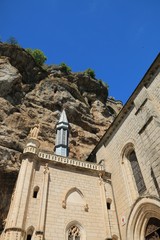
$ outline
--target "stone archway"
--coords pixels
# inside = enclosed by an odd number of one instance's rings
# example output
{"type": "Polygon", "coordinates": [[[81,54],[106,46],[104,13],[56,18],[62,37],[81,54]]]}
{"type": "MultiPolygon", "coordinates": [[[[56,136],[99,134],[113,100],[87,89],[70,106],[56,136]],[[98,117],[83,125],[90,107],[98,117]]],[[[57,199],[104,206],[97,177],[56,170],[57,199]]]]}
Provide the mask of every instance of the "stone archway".
{"type": "Polygon", "coordinates": [[[154,218],[150,218],[147,225],[145,233],[145,240],[160,240],[160,219],[154,218]]]}
{"type": "Polygon", "coordinates": [[[130,214],[128,218],[126,232],[126,239],[135,240],[160,240],[159,234],[160,228],[160,201],[158,198],[150,196],[145,196],[147,197],[142,197],[138,199],[131,210],[130,214]]]}

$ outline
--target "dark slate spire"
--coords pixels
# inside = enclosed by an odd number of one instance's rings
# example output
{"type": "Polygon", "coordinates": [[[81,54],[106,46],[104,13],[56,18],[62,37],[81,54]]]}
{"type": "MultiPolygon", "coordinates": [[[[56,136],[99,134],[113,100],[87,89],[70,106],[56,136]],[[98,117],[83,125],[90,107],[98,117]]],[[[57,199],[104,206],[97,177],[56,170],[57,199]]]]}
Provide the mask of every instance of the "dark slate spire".
{"type": "Polygon", "coordinates": [[[56,126],[56,139],[55,150],[55,154],[62,156],[67,157],[69,152],[68,144],[69,130],[69,125],[65,111],[64,109],[61,114],[60,118],[56,126]]]}

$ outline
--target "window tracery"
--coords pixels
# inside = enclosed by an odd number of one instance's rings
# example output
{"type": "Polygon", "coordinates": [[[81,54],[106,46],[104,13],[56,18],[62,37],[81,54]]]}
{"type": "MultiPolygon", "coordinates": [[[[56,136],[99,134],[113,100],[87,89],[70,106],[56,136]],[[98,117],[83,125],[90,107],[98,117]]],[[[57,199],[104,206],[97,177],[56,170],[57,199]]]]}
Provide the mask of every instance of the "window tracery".
{"type": "Polygon", "coordinates": [[[133,199],[137,198],[137,192],[139,195],[143,194],[146,189],[146,186],[144,180],[136,153],[134,146],[135,145],[131,142],[128,142],[123,149],[122,154],[122,163],[124,167],[123,168],[123,172],[126,184],[126,186],[128,194],[128,198],[130,202],[131,205],[132,203],[133,199]]]}
{"type": "Polygon", "coordinates": [[[81,240],[80,235],[80,229],[75,225],[73,225],[69,228],[68,233],[68,240],[81,240]]]}

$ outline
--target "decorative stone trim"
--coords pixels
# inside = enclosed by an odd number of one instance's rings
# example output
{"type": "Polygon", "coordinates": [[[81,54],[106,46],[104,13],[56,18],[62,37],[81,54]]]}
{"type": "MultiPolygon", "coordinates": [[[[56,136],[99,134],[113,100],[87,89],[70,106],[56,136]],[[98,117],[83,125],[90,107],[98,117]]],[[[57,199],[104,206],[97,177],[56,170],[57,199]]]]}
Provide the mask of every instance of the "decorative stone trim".
{"type": "Polygon", "coordinates": [[[62,206],[65,210],[66,208],[66,201],[64,199],[62,202],[62,206]]]}
{"type": "Polygon", "coordinates": [[[9,231],[13,231],[25,233],[25,230],[22,229],[17,227],[10,227],[12,228],[7,228],[5,229],[5,233],[9,231]]]}
{"type": "Polygon", "coordinates": [[[37,231],[36,230],[35,235],[43,235],[43,231],[37,231]]]}
{"type": "Polygon", "coordinates": [[[71,165],[77,167],[84,168],[97,171],[105,171],[104,166],[89,162],[86,162],[73,159],[70,159],[66,157],[59,156],[49,152],[44,152],[39,149],[35,148],[37,147],[32,147],[30,146],[25,148],[23,153],[31,153],[35,154],[41,159],[49,160],[54,162],[63,163],[61,164],[71,165]]]}
{"type": "Polygon", "coordinates": [[[84,207],[84,211],[87,212],[89,211],[89,207],[88,204],[85,204],[84,207]]]}
{"type": "Polygon", "coordinates": [[[32,147],[31,146],[24,148],[24,149],[23,153],[27,153],[27,152],[36,154],[37,152],[37,148],[36,147],[32,147]]]}

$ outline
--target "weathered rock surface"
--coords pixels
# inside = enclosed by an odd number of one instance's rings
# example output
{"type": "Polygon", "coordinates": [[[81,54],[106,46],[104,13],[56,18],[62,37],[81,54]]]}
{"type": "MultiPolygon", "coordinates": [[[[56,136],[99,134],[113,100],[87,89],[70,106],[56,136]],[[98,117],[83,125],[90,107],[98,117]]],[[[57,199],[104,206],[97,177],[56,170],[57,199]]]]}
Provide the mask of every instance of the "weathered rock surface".
{"type": "Polygon", "coordinates": [[[62,71],[61,67],[53,65],[49,67],[45,70],[36,64],[33,58],[23,49],[16,46],[0,43],[0,102],[1,106],[0,111],[0,198],[3,199],[0,204],[0,229],[2,229],[2,222],[5,218],[7,213],[12,192],[20,165],[19,156],[25,145],[27,137],[31,128],[37,123],[41,124],[39,136],[41,144],[41,148],[52,151],[54,147],[55,137],[55,126],[60,116],[62,109],[66,110],[67,116],[70,123],[70,153],[69,157],[80,159],[84,161],[111,123],[116,115],[120,110],[122,106],[121,102],[108,99],[108,89],[103,83],[91,78],[83,73],[66,73],[62,71]]]}
{"type": "Polygon", "coordinates": [[[0,59],[0,96],[2,97],[7,95],[11,93],[12,89],[13,88],[17,85],[19,85],[21,81],[22,77],[19,73],[17,69],[12,66],[9,61],[6,57],[0,59]]]}

